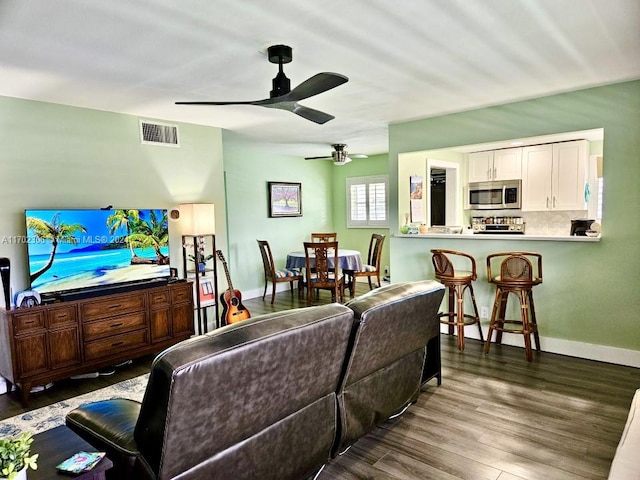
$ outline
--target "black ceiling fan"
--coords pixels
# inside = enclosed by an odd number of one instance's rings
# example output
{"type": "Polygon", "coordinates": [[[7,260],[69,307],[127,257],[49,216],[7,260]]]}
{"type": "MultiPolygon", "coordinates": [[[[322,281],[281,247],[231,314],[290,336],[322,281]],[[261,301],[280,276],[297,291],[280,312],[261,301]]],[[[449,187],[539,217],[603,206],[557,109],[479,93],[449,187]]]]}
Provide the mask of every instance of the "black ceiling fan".
{"type": "Polygon", "coordinates": [[[368,158],[368,156],[364,154],[349,154],[346,150],[347,144],[333,144],[332,146],[334,150],[330,156],[310,157],[305,157],[305,160],[333,160],[334,165],[343,165],[352,161],[353,158],[368,158]]]}
{"type": "Polygon", "coordinates": [[[209,101],[175,102],[179,105],[254,105],[287,110],[318,124],[323,124],[336,117],[326,113],[300,105],[298,101],[317,95],[336,87],[348,81],[348,77],[340,74],[328,72],[318,73],[291,90],[290,81],[283,72],[283,65],[292,61],[292,48],[285,45],[275,45],[268,48],[268,58],[271,63],[276,63],[280,66],[278,73],[272,81],[273,89],[270,93],[270,98],[256,101],[233,101],[219,102],[209,101]]]}

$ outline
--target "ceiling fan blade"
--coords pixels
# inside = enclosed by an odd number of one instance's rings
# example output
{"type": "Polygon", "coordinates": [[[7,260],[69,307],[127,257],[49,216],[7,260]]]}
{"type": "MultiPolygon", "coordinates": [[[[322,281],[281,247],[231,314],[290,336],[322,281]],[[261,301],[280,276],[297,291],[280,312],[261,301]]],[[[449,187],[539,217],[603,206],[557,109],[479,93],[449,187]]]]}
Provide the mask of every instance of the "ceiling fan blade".
{"type": "Polygon", "coordinates": [[[352,158],[368,158],[368,155],[362,154],[353,154],[349,153],[348,156],[352,158]]]}
{"type": "Polygon", "coordinates": [[[306,119],[318,124],[323,124],[335,118],[334,116],[326,113],[297,104],[296,105],[292,112],[306,119]]]}
{"type": "Polygon", "coordinates": [[[335,118],[335,117],[329,114],[303,106],[295,102],[284,102],[271,103],[267,104],[265,103],[257,104],[269,108],[275,108],[290,111],[306,119],[318,124],[323,124],[335,118]]]}
{"type": "Polygon", "coordinates": [[[318,156],[320,157],[305,157],[305,160],[332,160],[332,157],[322,156],[318,156]]]}
{"type": "MultiPolygon", "coordinates": [[[[251,101],[187,101],[175,102],[176,105],[251,105],[268,106],[280,103],[293,102],[314,96],[336,87],[348,81],[346,76],[339,74],[327,72],[323,72],[315,75],[300,84],[287,94],[266,99],[251,101]]],[[[285,108],[295,113],[295,109],[285,108]]]]}
{"type": "Polygon", "coordinates": [[[280,102],[282,97],[274,97],[274,98],[252,101],[224,101],[220,102],[216,101],[189,101],[175,102],[176,105],[257,105],[264,106],[280,102]]]}
{"type": "Polygon", "coordinates": [[[299,101],[319,94],[334,88],[347,82],[349,78],[340,74],[328,72],[322,72],[311,77],[297,86],[286,95],[281,96],[281,98],[286,97],[286,101],[299,101]]]}

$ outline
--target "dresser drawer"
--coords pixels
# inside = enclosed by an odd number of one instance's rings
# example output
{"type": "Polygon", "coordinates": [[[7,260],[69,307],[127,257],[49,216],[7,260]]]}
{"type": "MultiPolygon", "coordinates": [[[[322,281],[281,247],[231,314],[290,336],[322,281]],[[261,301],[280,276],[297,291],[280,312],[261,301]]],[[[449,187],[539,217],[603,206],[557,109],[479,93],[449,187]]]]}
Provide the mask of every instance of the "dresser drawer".
{"type": "Polygon", "coordinates": [[[43,311],[36,312],[32,312],[21,314],[13,315],[14,329],[14,333],[17,335],[29,333],[36,330],[44,328],[45,324],[45,316],[43,311]]]}
{"type": "Polygon", "coordinates": [[[48,328],[54,328],[68,325],[77,323],[76,310],[74,306],[68,307],[62,307],[49,310],[47,314],[48,320],[48,328]]]}
{"type": "Polygon", "coordinates": [[[109,356],[124,351],[143,346],[147,343],[147,330],[143,329],[128,333],[114,336],[100,340],[89,342],[85,344],[85,360],[93,360],[109,356]]]}
{"type": "Polygon", "coordinates": [[[165,307],[169,305],[170,299],[169,291],[166,289],[159,290],[153,291],[149,294],[149,303],[152,308],[157,307],[165,307]]]}
{"type": "Polygon", "coordinates": [[[173,287],[171,290],[171,297],[172,303],[180,303],[184,302],[191,301],[192,296],[193,288],[191,283],[186,283],[177,287],[173,287]]]}
{"type": "Polygon", "coordinates": [[[141,311],[145,309],[145,294],[114,298],[107,300],[100,300],[87,302],[82,304],[82,319],[85,321],[107,317],[111,317],[132,312],[141,311]]]}
{"type": "Polygon", "coordinates": [[[144,312],[141,312],[133,314],[120,316],[92,322],[87,322],[83,323],[84,340],[89,341],[104,337],[111,336],[138,329],[146,325],[144,312]]]}

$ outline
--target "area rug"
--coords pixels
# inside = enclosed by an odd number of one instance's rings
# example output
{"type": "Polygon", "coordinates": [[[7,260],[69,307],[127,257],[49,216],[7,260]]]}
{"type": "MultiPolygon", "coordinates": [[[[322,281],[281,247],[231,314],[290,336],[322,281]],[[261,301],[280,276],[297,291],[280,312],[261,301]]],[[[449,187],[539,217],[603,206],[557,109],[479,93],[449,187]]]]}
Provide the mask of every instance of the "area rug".
{"type": "Polygon", "coordinates": [[[17,435],[23,432],[30,432],[36,434],[64,424],[65,417],[68,412],[79,406],[93,401],[117,398],[126,398],[141,401],[148,381],[148,373],[98,390],[62,401],[0,421],[0,437],[17,435]]]}

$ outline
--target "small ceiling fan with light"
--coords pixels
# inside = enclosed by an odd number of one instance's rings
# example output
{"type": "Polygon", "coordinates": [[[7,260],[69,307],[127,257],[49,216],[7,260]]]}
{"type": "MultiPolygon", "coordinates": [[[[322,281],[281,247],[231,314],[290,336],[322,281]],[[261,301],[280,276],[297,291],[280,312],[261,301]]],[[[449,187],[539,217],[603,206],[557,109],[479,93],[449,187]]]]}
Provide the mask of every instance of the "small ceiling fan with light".
{"type": "Polygon", "coordinates": [[[272,80],[273,89],[270,93],[270,98],[256,101],[190,101],[174,102],[178,105],[253,105],[287,110],[318,124],[323,124],[336,117],[326,113],[300,105],[298,101],[323,93],[347,82],[349,77],[336,73],[328,72],[318,73],[300,84],[292,90],[289,78],[284,74],[283,65],[292,61],[292,47],[284,45],[272,45],[267,50],[269,62],[279,64],[278,74],[272,80]]]}
{"type": "Polygon", "coordinates": [[[330,156],[310,157],[305,157],[305,160],[333,160],[334,165],[344,165],[352,161],[353,158],[368,158],[368,156],[364,154],[349,154],[346,149],[347,145],[345,144],[333,144],[332,146],[334,150],[330,156]]]}

